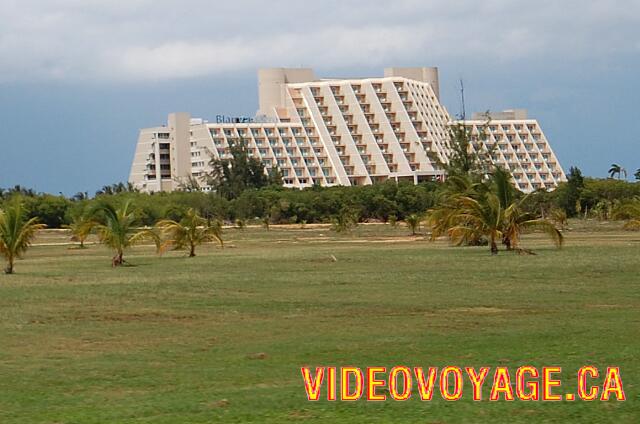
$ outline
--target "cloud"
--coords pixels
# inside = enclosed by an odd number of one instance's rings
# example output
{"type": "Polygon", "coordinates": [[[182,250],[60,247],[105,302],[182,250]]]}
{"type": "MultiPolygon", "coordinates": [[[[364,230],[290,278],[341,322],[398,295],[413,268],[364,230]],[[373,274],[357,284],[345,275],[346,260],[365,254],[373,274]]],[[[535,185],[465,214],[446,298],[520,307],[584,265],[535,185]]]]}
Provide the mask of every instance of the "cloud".
{"type": "Polygon", "coordinates": [[[636,29],[640,22],[640,1],[622,0],[615,3],[600,1],[524,1],[490,0],[484,2],[399,0],[392,3],[386,1],[334,0],[312,3],[284,0],[270,3],[248,0],[219,4],[201,0],[170,1],[134,0],[119,2],[100,0],[4,0],[0,6],[0,80],[51,79],[68,80],[133,81],[184,78],[269,66],[310,66],[326,68],[341,68],[422,61],[428,64],[469,58],[515,65],[539,66],[556,61],[571,63],[596,55],[605,58],[638,50],[640,36],[636,29]]]}

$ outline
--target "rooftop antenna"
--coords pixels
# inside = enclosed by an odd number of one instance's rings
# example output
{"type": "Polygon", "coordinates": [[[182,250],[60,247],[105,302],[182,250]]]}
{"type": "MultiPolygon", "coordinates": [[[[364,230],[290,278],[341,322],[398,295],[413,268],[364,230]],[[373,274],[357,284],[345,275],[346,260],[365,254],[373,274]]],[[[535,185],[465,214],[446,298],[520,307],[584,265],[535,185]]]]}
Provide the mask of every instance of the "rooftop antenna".
{"type": "Polygon", "coordinates": [[[461,120],[465,121],[466,117],[466,108],[465,104],[464,85],[462,77],[460,80],[461,105],[461,120]]]}

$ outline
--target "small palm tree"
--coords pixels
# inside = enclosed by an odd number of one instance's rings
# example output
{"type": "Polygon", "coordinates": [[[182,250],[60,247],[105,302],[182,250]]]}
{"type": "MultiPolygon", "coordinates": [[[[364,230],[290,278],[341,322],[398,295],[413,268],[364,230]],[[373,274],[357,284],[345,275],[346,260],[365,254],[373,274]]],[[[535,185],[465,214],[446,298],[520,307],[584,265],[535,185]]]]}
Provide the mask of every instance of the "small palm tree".
{"type": "Polygon", "coordinates": [[[46,227],[44,224],[37,223],[37,218],[27,219],[26,215],[20,201],[16,200],[11,204],[4,208],[4,210],[0,210],[0,252],[5,258],[7,262],[7,267],[3,270],[7,274],[13,274],[15,259],[22,257],[34,239],[38,231],[46,227]]]}
{"type": "Polygon", "coordinates": [[[557,248],[561,248],[564,242],[564,238],[560,230],[553,221],[542,218],[537,218],[529,213],[523,212],[522,203],[527,199],[525,198],[518,202],[513,203],[504,211],[503,236],[503,243],[509,249],[519,249],[519,245],[522,233],[530,228],[541,230],[550,238],[557,248]]]}
{"type": "Polygon", "coordinates": [[[455,245],[459,245],[467,240],[476,238],[480,235],[486,237],[489,242],[491,253],[495,255],[498,251],[497,242],[503,237],[502,226],[502,219],[503,210],[500,204],[500,200],[497,195],[490,193],[483,199],[478,200],[464,195],[456,200],[457,208],[454,210],[450,219],[453,224],[448,230],[449,236],[455,245]]]}
{"type": "Polygon", "coordinates": [[[557,247],[561,247],[563,243],[563,235],[551,221],[540,218],[536,218],[530,214],[523,212],[521,206],[524,199],[519,202],[513,202],[506,209],[502,207],[500,199],[495,193],[488,193],[478,200],[470,197],[462,197],[458,199],[458,208],[454,213],[452,220],[455,224],[449,230],[449,234],[454,244],[460,244],[471,237],[476,237],[479,233],[488,239],[492,255],[498,253],[497,241],[501,240],[508,250],[518,249],[522,233],[529,228],[537,228],[543,230],[553,241],[557,247]]]}
{"type": "Polygon", "coordinates": [[[518,248],[522,233],[530,227],[539,228],[549,235],[558,247],[562,246],[563,238],[561,233],[552,222],[525,212],[523,205],[528,197],[517,200],[517,195],[511,183],[511,176],[507,171],[497,168],[491,174],[487,183],[473,184],[463,178],[450,182],[439,206],[429,211],[427,222],[432,231],[431,240],[443,235],[448,235],[452,242],[457,245],[463,244],[478,245],[483,241],[488,242],[492,254],[497,254],[499,240],[509,250],[515,249],[519,252],[525,250],[518,248]]]}
{"type": "Polygon", "coordinates": [[[156,225],[167,239],[163,244],[162,251],[171,248],[178,250],[189,249],[189,257],[196,257],[196,247],[203,243],[211,241],[216,241],[223,247],[222,234],[222,225],[218,220],[210,223],[204,218],[198,215],[194,209],[190,207],[185,214],[184,218],[179,222],[171,220],[162,220],[156,225]]]}
{"type": "Polygon", "coordinates": [[[624,175],[625,180],[627,177],[627,173],[626,169],[617,164],[612,164],[611,167],[608,172],[611,178],[615,178],[616,174],[618,177],[618,179],[622,179],[622,175],[624,175]]]}
{"type": "Polygon", "coordinates": [[[82,211],[72,216],[72,222],[66,227],[71,231],[72,235],[72,241],[80,242],[80,248],[83,249],[85,248],[84,243],[89,235],[90,235],[96,223],[85,211],[82,211]]]}
{"type": "Polygon", "coordinates": [[[104,244],[113,249],[115,254],[112,259],[112,266],[115,267],[125,264],[123,256],[126,249],[145,240],[151,239],[155,241],[156,235],[154,232],[148,229],[138,230],[136,226],[137,222],[136,212],[131,205],[131,201],[127,201],[120,208],[116,208],[112,205],[108,203],[102,202],[96,205],[90,212],[89,216],[91,216],[95,223],[95,227],[99,240],[104,244]]]}
{"type": "Polygon", "coordinates": [[[417,214],[410,214],[405,218],[405,222],[407,226],[411,231],[413,236],[417,235],[418,231],[423,220],[423,217],[417,214]]]}

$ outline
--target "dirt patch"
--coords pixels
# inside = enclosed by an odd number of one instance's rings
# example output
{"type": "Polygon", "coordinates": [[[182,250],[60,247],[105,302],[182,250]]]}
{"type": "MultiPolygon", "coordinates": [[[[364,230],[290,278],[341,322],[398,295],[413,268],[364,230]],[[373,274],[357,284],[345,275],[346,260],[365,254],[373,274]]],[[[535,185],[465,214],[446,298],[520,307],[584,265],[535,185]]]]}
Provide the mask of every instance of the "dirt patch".
{"type": "Polygon", "coordinates": [[[625,308],[628,306],[613,304],[589,304],[585,306],[589,308],[606,309],[620,309],[625,308]]]}
{"type": "Polygon", "coordinates": [[[306,409],[301,409],[303,410],[296,410],[289,412],[288,416],[290,419],[297,420],[305,420],[315,418],[315,416],[311,411],[306,409]]]}
{"type": "Polygon", "coordinates": [[[460,313],[483,314],[498,314],[509,313],[514,312],[511,310],[492,307],[471,307],[469,308],[457,308],[451,309],[447,312],[460,313]]]}
{"type": "Polygon", "coordinates": [[[46,324],[58,322],[79,321],[108,322],[147,322],[170,321],[194,321],[200,319],[202,316],[191,314],[174,314],[155,311],[149,312],[123,313],[111,312],[113,313],[91,313],[67,315],[52,317],[38,317],[30,320],[29,324],[46,324]]]}

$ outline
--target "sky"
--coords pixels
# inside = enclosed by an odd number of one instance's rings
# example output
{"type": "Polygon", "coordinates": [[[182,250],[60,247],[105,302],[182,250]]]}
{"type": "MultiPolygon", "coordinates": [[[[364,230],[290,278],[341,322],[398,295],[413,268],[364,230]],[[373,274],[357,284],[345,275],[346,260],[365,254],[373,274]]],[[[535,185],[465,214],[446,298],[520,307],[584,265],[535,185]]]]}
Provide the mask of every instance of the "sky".
{"type": "Polygon", "coordinates": [[[1,0],[0,11],[0,188],[20,184],[43,192],[71,194],[82,191],[93,192],[105,185],[127,180],[139,129],[164,124],[169,112],[186,111],[197,117],[213,120],[217,114],[252,116],[257,111],[257,69],[261,67],[313,67],[321,77],[381,76],[385,66],[436,66],[440,68],[441,100],[452,115],[460,113],[459,80],[464,80],[467,111],[497,111],[509,108],[524,108],[539,122],[565,170],[578,165],[586,175],[605,176],[612,163],[619,163],[633,174],[640,166],[640,132],[635,129],[640,98],[640,0],[595,1],[501,0],[467,1],[445,0],[318,0],[313,2],[292,0],[215,2],[202,0],[1,0]]]}

